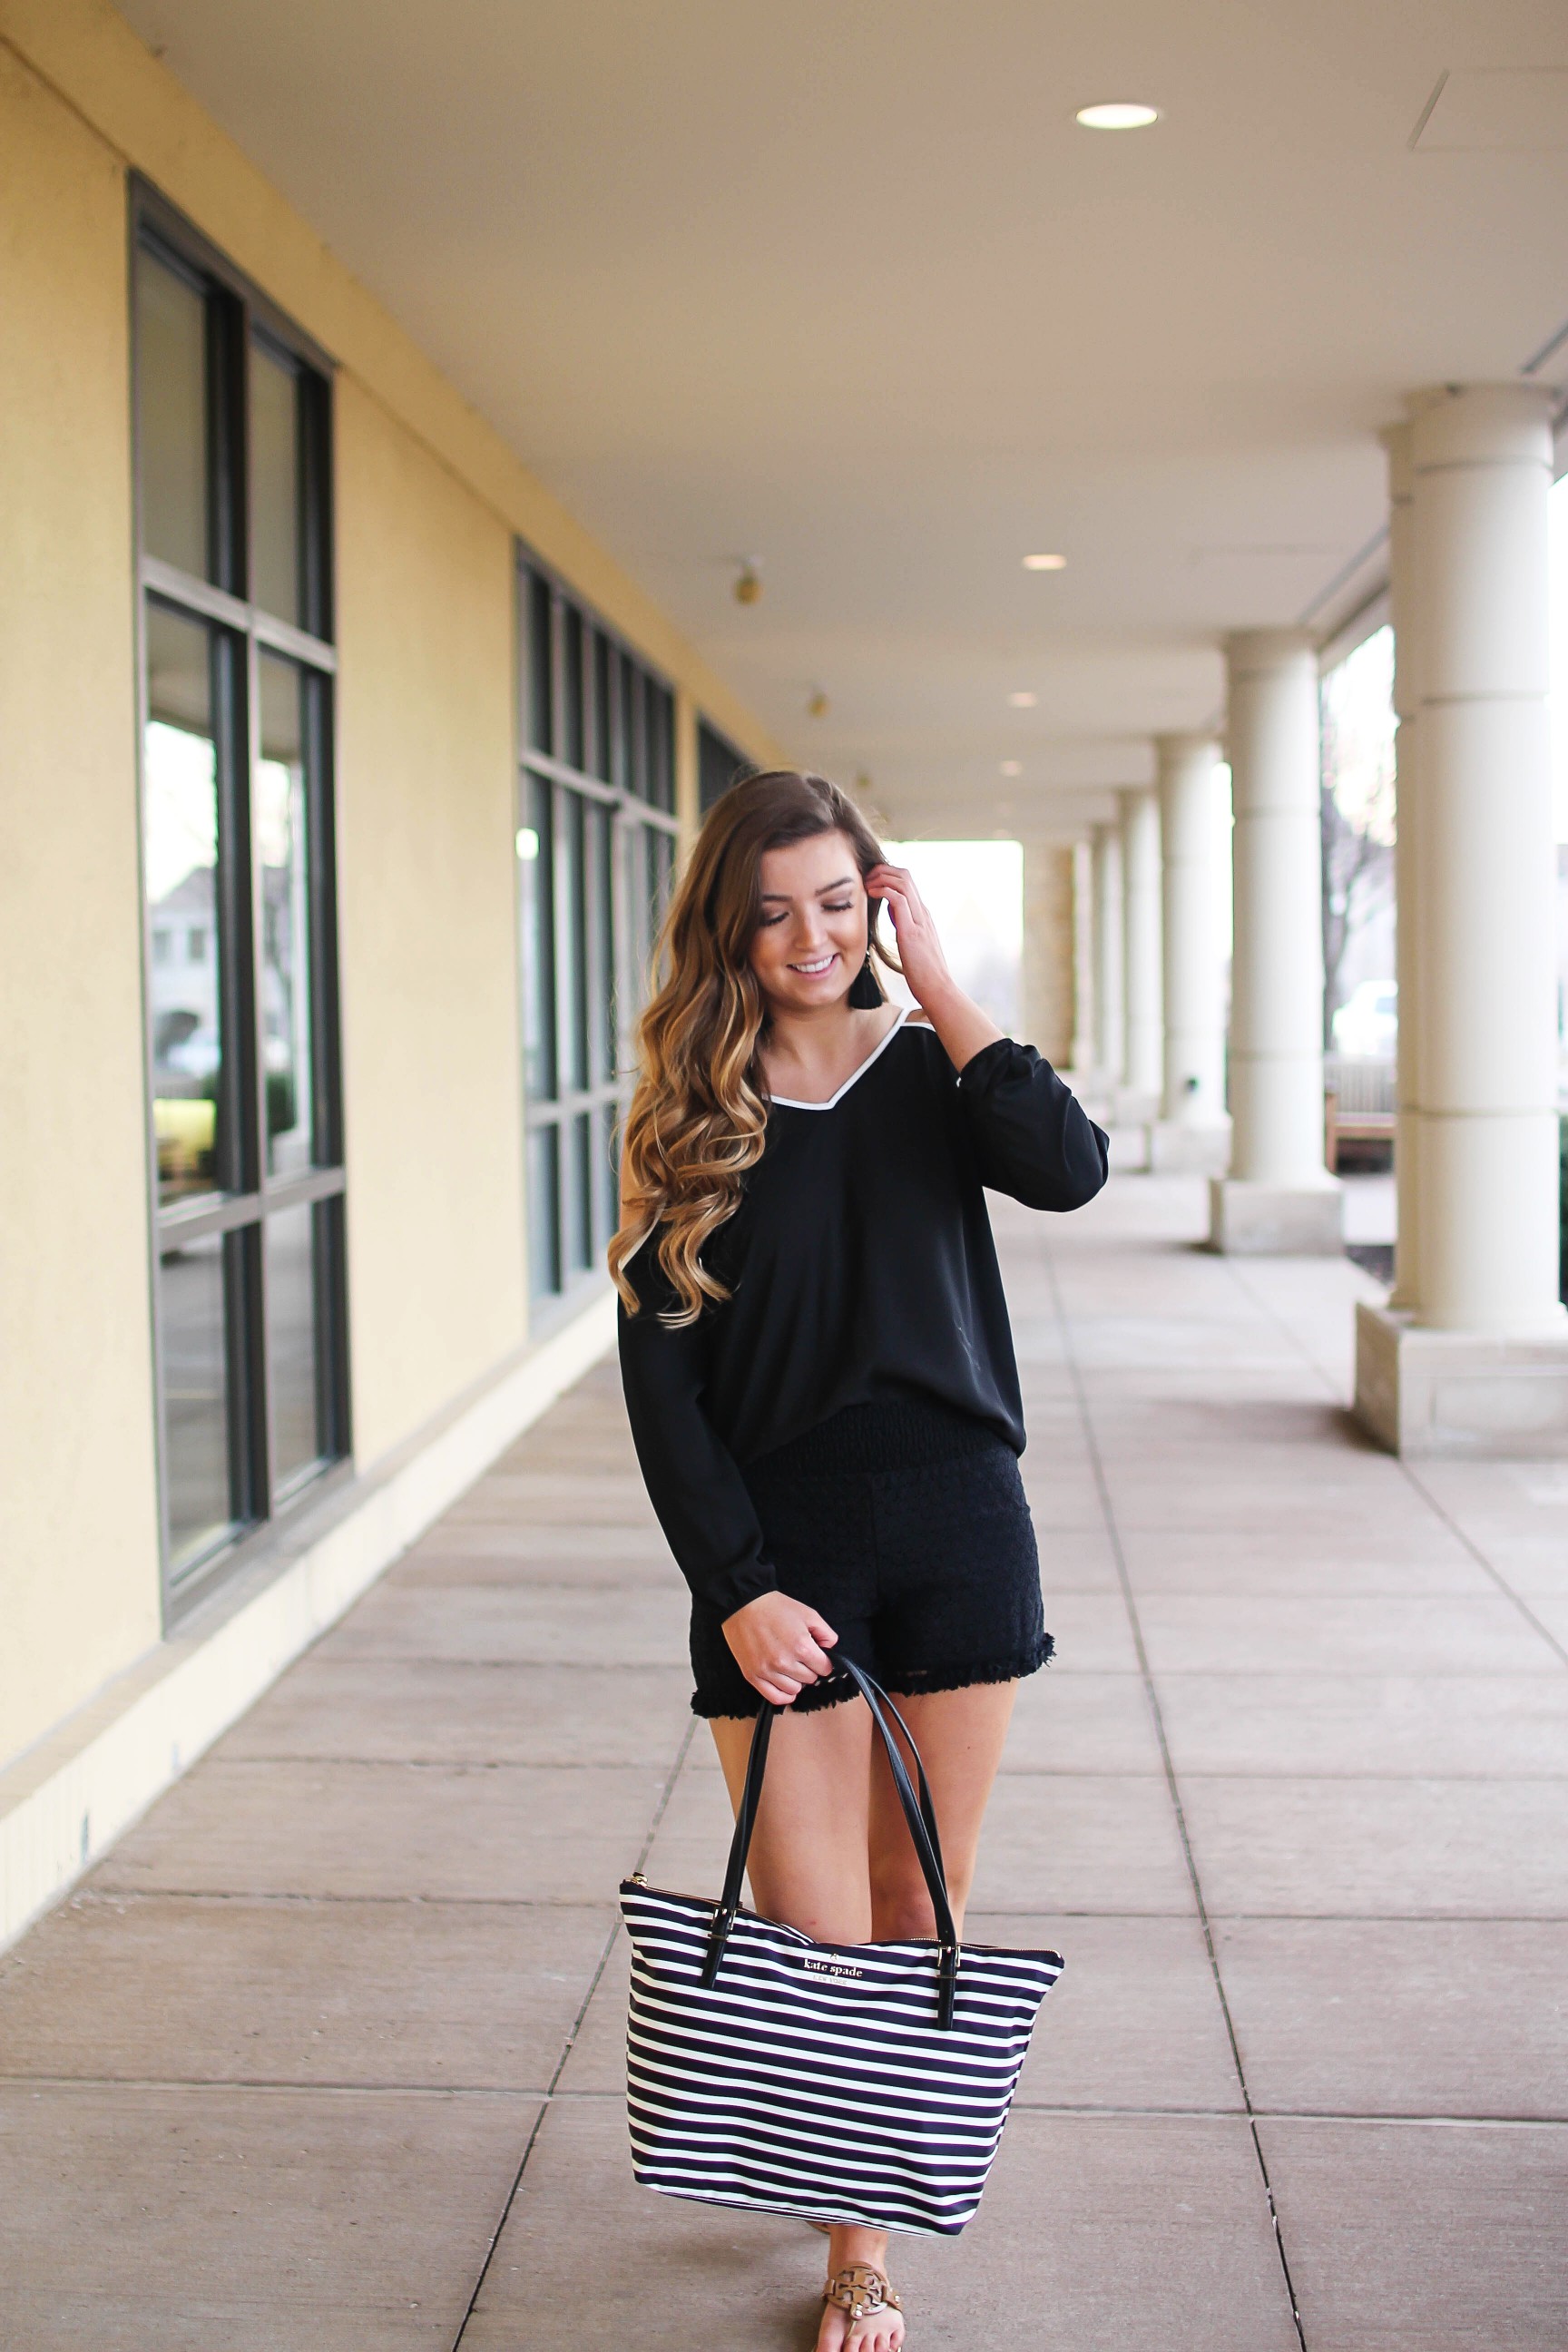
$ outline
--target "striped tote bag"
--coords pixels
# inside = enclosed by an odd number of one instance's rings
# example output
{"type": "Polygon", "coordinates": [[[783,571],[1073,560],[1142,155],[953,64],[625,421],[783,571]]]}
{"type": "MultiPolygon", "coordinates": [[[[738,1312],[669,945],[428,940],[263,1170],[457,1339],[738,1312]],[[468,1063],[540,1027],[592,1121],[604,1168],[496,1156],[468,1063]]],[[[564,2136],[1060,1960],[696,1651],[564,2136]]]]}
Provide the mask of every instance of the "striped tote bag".
{"type": "Polygon", "coordinates": [[[623,1882],[620,1899],[633,1949],[626,2066],[634,2172],[640,2183],[676,2197],[920,2234],[957,2235],[978,2209],[1041,2002],[1063,1969],[1058,1954],[958,1945],[946,1891],[934,1811],[917,1751],[912,1783],[888,1717],[910,1737],[890,1699],[858,1666],[841,1661],[870,1707],[934,1906],[936,1939],[832,1948],[741,1907],[740,1895],[775,1708],[759,1714],[722,1896],[718,1903],[651,1887],[639,1874],[623,1882]]]}

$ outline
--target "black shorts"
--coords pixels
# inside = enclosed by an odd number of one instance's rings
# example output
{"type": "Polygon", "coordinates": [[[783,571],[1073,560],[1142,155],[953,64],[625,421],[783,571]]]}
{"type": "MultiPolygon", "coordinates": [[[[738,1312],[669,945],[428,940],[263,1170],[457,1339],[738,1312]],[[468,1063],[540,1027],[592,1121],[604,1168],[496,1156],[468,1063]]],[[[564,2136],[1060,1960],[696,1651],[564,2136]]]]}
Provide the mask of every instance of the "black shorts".
{"type": "MultiPolygon", "coordinates": [[[[850,1406],[790,1444],[743,1470],[782,1591],[818,1610],[840,1638],[837,1646],[898,1696],[1016,1679],[1045,1665],[1054,1646],[1045,1630],[1036,1538],[1016,1455],[1005,1439],[976,1419],[931,1400],[911,1399],[850,1406]]],[[[700,1601],[694,1604],[690,1639],[696,1715],[742,1718],[757,1714],[761,1698],[742,1675],[725,1638],[721,1613],[700,1601]]],[[[802,1709],[837,1703],[855,1695],[847,1675],[804,1688],[795,1705],[802,1709]]]]}

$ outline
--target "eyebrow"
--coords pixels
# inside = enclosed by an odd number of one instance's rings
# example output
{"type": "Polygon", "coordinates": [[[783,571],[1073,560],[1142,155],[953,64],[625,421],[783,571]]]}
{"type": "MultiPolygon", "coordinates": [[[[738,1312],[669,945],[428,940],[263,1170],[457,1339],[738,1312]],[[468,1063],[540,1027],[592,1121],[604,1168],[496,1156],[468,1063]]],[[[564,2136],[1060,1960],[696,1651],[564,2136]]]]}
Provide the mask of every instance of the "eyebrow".
{"type": "MultiPolygon", "coordinates": [[[[846,887],[852,883],[854,876],[847,875],[820,887],[815,895],[821,897],[830,892],[846,887]]],[[[763,892],[763,902],[773,901],[791,904],[791,894],[763,892]]]]}

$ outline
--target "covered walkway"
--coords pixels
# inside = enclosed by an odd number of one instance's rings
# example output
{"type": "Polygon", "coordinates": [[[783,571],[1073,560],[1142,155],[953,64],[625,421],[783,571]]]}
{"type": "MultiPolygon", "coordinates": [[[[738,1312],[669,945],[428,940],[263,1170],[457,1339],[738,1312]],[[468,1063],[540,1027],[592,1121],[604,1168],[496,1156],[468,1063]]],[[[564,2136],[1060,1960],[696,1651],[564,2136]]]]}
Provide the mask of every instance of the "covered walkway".
{"type": "MultiPolygon", "coordinates": [[[[1226,1261],[1196,1249],[1206,1210],[1195,1178],[1127,1178],[1070,1222],[1005,1218],[1008,1272],[1032,1427],[1027,1467],[1061,1664],[1025,1690],[984,1853],[973,1925],[981,1936],[1058,1942],[1066,1957],[984,2210],[962,2248],[910,2246],[897,2270],[912,2313],[911,2351],[1281,2352],[1559,2352],[1568,2338],[1568,1473],[1545,1465],[1409,1465],[1371,1449],[1349,1421],[1351,1301],[1374,1286],[1343,1261],[1226,1261]]],[[[800,2227],[658,2203],[630,2185],[617,2098],[624,1966],[613,1892],[625,1869],[716,1890],[726,1822],[720,1779],[686,1715],[682,1599],[637,1481],[611,1365],[601,1366],[531,1431],[0,1966],[0,2340],[22,2352],[364,2352],[808,2345],[820,2248],[800,2227]]]]}

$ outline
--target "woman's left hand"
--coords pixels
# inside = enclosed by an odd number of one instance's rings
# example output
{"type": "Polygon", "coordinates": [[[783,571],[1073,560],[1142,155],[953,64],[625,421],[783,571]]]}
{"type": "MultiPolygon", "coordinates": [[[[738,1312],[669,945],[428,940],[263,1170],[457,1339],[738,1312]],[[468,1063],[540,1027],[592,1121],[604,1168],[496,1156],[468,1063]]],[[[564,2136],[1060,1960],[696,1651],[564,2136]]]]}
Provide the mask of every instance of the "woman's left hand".
{"type": "Polygon", "coordinates": [[[907,984],[929,1019],[955,1069],[961,1073],[974,1055],[1004,1034],[993,1019],[963,992],[950,972],[931,916],[910,871],[884,863],[871,868],[864,883],[869,896],[886,900],[891,912],[899,959],[907,984]]]}
{"type": "Polygon", "coordinates": [[[934,1002],[955,988],[932,918],[910,871],[883,862],[864,877],[868,895],[886,901],[892,919],[900,964],[910,991],[923,1009],[934,1013],[934,1002]]]}

